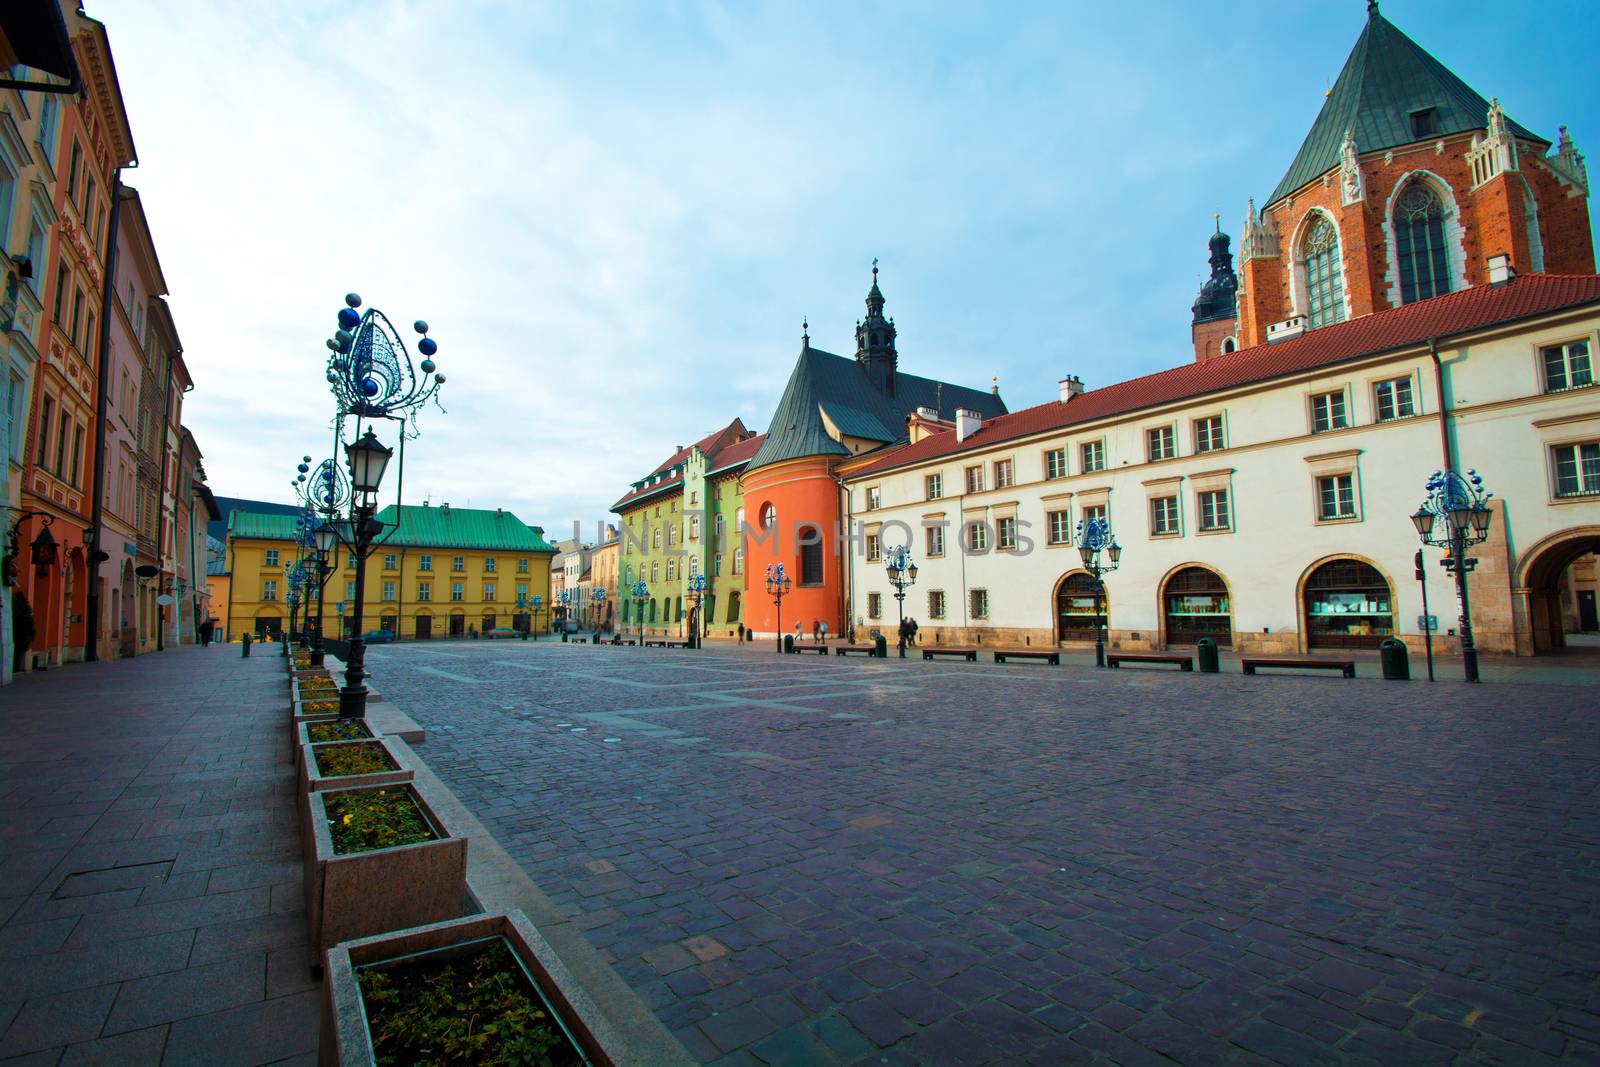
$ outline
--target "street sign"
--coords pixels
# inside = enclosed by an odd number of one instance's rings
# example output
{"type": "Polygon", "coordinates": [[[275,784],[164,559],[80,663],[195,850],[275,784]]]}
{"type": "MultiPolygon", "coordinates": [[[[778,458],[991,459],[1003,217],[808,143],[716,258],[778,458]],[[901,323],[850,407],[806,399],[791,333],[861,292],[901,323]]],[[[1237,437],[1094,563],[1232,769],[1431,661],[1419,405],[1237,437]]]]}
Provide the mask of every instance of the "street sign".
{"type": "Polygon", "coordinates": [[[1438,628],[1438,620],[1436,615],[1428,614],[1430,615],[1418,615],[1418,629],[1426,633],[1437,632],[1438,628]]]}
{"type": "Polygon", "coordinates": [[[174,602],[174,598],[168,594],[161,594],[156,599],[156,603],[161,606],[171,606],[174,602]]]}

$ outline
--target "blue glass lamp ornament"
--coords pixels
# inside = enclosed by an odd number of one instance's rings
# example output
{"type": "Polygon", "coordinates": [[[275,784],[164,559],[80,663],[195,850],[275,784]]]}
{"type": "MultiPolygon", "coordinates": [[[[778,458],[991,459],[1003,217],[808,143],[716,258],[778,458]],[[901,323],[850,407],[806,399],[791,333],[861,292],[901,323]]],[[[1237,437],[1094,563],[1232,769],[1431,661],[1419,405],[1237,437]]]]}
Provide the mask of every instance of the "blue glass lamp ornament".
{"type": "Polygon", "coordinates": [[[435,395],[445,380],[432,358],[438,350],[437,342],[427,335],[428,323],[418,319],[413,327],[422,337],[417,346],[424,358],[415,366],[397,330],[382,312],[373,307],[358,313],[363,301],[357,293],[348,293],[337,317],[339,326],[327,343],[330,354],[326,375],[343,413],[368,417],[404,416],[435,395]]]}

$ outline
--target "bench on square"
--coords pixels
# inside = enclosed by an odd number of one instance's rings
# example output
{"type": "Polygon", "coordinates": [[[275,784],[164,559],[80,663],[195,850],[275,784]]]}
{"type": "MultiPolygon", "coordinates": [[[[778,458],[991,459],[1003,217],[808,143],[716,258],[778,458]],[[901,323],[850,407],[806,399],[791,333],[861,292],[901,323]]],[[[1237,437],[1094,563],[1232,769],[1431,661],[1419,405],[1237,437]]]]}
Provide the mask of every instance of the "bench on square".
{"type": "Polygon", "coordinates": [[[1240,659],[1242,671],[1245,675],[1255,675],[1258,668],[1312,669],[1339,670],[1345,678],[1356,678],[1356,661],[1326,657],[1298,656],[1275,656],[1273,657],[1245,657],[1240,659]]]}
{"type": "Polygon", "coordinates": [[[1053,665],[1060,665],[1059,649],[1029,648],[996,648],[993,653],[994,663],[1006,663],[1008,659],[1039,659],[1053,665]]]}
{"type": "Polygon", "coordinates": [[[976,647],[957,646],[935,646],[922,648],[922,659],[931,660],[938,656],[958,656],[970,662],[976,662],[978,650],[976,647]]]}
{"type": "Polygon", "coordinates": [[[1178,665],[1181,671],[1193,672],[1193,661],[1190,655],[1177,653],[1137,652],[1121,652],[1117,653],[1108,653],[1106,657],[1108,667],[1117,668],[1123,663],[1145,663],[1178,665]]]}
{"type": "Polygon", "coordinates": [[[685,640],[665,639],[648,639],[643,642],[646,647],[676,648],[685,648],[690,647],[689,642],[685,640]]]}
{"type": "Polygon", "coordinates": [[[619,636],[615,636],[608,643],[615,646],[636,646],[638,643],[637,639],[631,638],[626,638],[619,636]]]}
{"type": "Polygon", "coordinates": [[[826,656],[830,647],[823,643],[813,642],[798,643],[798,642],[793,644],[792,651],[797,654],[808,652],[813,652],[826,656]]]}
{"type": "Polygon", "coordinates": [[[840,644],[833,647],[837,656],[844,656],[854,653],[863,653],[870,657],[874,656],[876,652],[876,646],[872,644],[840,644]]]}

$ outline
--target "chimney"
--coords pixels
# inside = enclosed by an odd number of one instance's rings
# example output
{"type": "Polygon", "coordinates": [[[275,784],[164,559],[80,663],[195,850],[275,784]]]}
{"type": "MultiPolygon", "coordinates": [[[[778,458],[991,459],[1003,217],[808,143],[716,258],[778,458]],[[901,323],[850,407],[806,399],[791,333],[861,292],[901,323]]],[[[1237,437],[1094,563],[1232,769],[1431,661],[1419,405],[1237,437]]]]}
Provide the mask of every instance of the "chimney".
{"type": "Polygon", "coordinates": [[[958,442],[963,442],[978,431],[982,424],[981,416],[978,412],[968,409],[956,409],[956,434],[958,442]]]}
{"type": "Polygon", "coordinates": [[[1487,261],[1488,278],[1491,286],[1497,287],[1505,285],[1514,277],[1514,273],[1509,256],[1503,253],[1490,256],[1487,261]]]}
{"type": "Polygon", "coordinates": [[[1063,404],[1077,396],[1082,395],[1085,390],[1082,381],[1077,375],[1070,375],[1059,381],[1060,400],[1063,404]]]}
{"type": "Polygon", "coordinates": [[[449,502],[441,502],[440,509],[441,516],[442,515],[448,516],[450,507],[449,502]]]}

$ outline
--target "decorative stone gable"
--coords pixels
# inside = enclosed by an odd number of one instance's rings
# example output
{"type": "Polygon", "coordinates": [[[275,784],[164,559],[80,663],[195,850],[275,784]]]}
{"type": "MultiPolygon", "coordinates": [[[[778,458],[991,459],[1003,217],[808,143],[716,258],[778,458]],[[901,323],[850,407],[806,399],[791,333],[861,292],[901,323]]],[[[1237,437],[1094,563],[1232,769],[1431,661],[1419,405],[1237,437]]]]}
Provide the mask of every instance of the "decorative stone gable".
{"type": "Polygon", "coordinates": [[[1567,126],[1560,126],[1558,143],[1554,154],[1545,158],[1544,162],[1563,184],[1570,187],[1569,195],[1588,196],[1589,189],[1586,166],[1584,156],[1578,151],[1569,135],[1567,126]]]}
{"type": "Polygon", "coordinates": [[[1493,98],[1487,114],[1487,129],[1484,135],[1474,137],[1473,144],[1465,155],[1472,174],[1472,188],[1476,189],[1501,174],[1518,171],[1518,156],[1516,140],[1497,98],[1493,98]]]}

